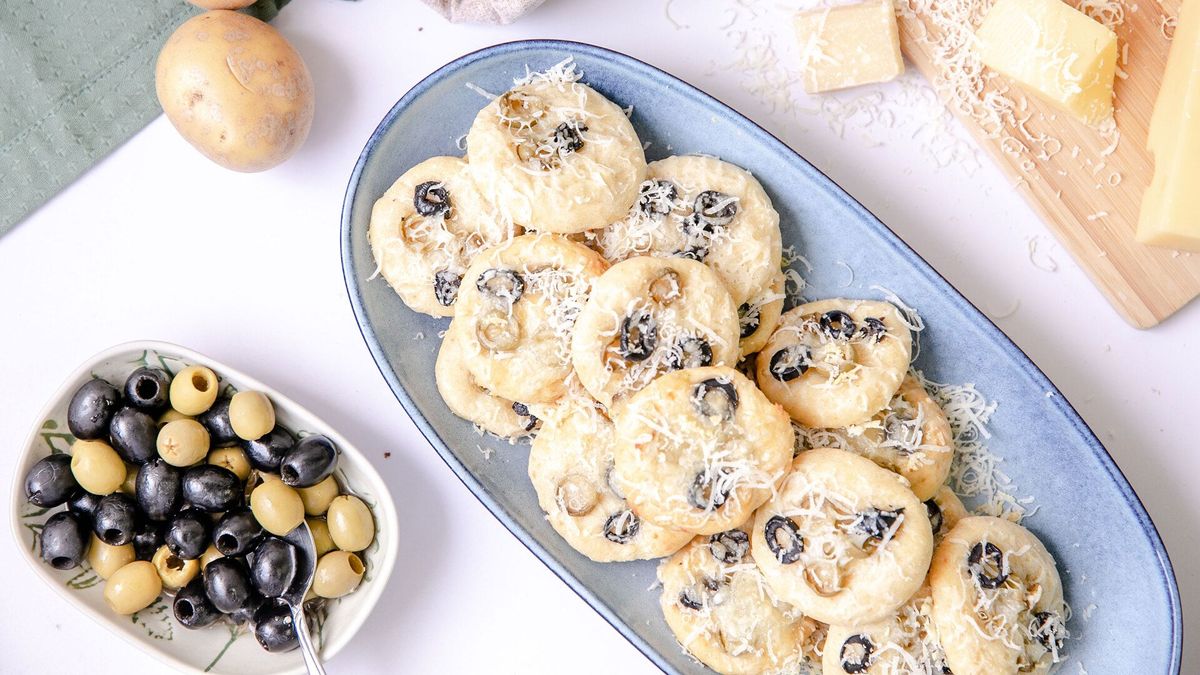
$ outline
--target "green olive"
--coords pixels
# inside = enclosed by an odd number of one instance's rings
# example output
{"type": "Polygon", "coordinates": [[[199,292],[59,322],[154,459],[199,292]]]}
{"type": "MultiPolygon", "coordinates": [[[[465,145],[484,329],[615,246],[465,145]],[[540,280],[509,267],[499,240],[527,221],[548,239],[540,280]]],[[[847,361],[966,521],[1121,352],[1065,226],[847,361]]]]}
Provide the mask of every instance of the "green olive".
{"type": "Polygon", "coordinates": [[[202,570],[208,565],[208,563],[218,558],[224,557],[223,555],[214,545],[210,544],[206,550],[204,551],[199,559],[199,569],[202,570]]]}
{"type": "Polygon", "coordinates": [[[315,485],[305,488],[298,488],[298,492],[304,504],[306,514],[310,516],[320,516],[326,513],[331,503],[339,494],[339,487],[333,476],[329,476],[315,485]]]}
{"type": "Polygon", "coordinates": [[[243,391],[235,394],[232,398],[229,405],[229,417],[232,428],[239,438],[249,441],[257,440],[270,432],[274,429],[276,420],[274,408],[266,395],[257,391],[243,391]]]}
{"type": "Polygon", "coordinates": [[[200,562],[194,559],[188,560],[181,559],[172,552],[168,546],[164,545],[157,550],[152,558],[152,562],[161,580],[163,588],[173,591],[182,588],[192,581],[200,571],[200,562]]]}
{"type": "Polygon", "coordinates": [[[96,535],[92,534],[87,556],[89,564],[101,578],[108,579],[120,568],[136,559],[136,553],[132,544],[127,544],[120,546],[112,546],[100,540],[96,535]]]}
{"type": "Polygon", "coordinates": [[[136,481],[138,472],[140,467],[127,463],[125,464],[126,472],[126,477],[119,489],[119,491],[132,496],[136,496],[136,481]]]}
{"type": "Polygon", "coordinates": [[[335,549],[336,547],[331,537],[327,523],[323,518],[308,518],[306,521],[314,540],[315,554],[318,558],[326,553],[335,549]]]}
{"type": "Polygon", "coordinates": [[[217,377],[211,369],[203,366],[190,366],[180,371],[171,382],[169,395],[172,408],[185,415],[198,415],[208,410],[214,403],[218,395],[219,386],[217,377]]]}
{"type": "Polygon", "coordinates": [[[369,509],[362,500],[353,495],[344,495],[334,498],[329,506],[326,516],[330,535],[337,548],[346,551],[360,551],[368,547],[374,539],[375,531],[374,519],[369,509]]]}
{"type": "Polygon", "coordinates": [[[183,419],[193,419],[193,417],[184,414],[172,408],[170,408],[160,416],[157,421],[157,425],[160,429],[165,425],[170,422],[183,419]]]}
{"type": "Polygon", "coordinates": [[[336,598],[344,596],[356,589],[364,575],[364,566],[362,561],[356,554],[345,551],[333,551],[321,557],[316,566],[312,589],[318,596],[326,598],[336,598]]]}
{"type": "Polygon", "coordinates": [[[162,591],[162,583],[154,564],[148,561],[133,561],[116,570],[109,578],[104,588],[103,595],[112,612],[123,615],[129,615],[147,607],[155,601],[162,591]]]}
{"type": "Polygon", "coordinates": [[[103,441],[78,440],[71,447],[72,458],[70,464],[72,473],[77,483],[87,491],[93,494],[102,496],[110,494],[118,490],[126,479],[127,473],[125,464],[115,450],[103,441]]]}
{"type": "Polygon", "coordinates": [[[283,536],[289,533],[304,520],[304,505],[297,491],[277,479],[268,479],[253,490],[250,496],[251,511],[263,528],[277,536],[283,536]]]}
{"type": "Polygon", "coordinates": [[[215,449],[210,452],[207,460],[209,464],[220,466],[233,472],[241,481],[246,481],[252,469],[244,452],[241,447],[231,447],[215,449]]]}
{"type": "Polygon", "coordinates": [[[209,451],[210,439],[208,432],[199,422],[191,419],[171,421],[160,430],[157,439],[158,454],[169,464],[179,467],[191,466],[203,460],[209,451]]]}

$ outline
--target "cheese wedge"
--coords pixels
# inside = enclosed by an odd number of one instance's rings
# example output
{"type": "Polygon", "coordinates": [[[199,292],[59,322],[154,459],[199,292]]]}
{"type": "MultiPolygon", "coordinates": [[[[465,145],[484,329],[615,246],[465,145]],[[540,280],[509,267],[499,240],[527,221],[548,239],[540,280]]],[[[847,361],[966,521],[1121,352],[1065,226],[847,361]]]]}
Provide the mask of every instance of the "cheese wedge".
{"type": "Polygon", "coordinates": [[[822,8],[799,13],[795,18],[795,30],[801,49],[805,91],[809,93],[816,93],[894,79],[904,71],[904,65],[900,50],[897,23],[892,0],[869,0],[859,4],[822,8]]]}
{"type": "Polygon", "coordinates": [[[1059,0],[996,0],[977,32],[979,54],[984,65],[1010,78],[1042,98],[1060,107],[1088,125],[1097,125],[1112,115],[1113,82],[1118,53],[1117,37],[1113,31],[1059,0]]]}
{"type": "Polygon", "coordinates": [[[1185,0],[1181,8],[1177,27],[1151,120],[1147,144],[1155,160],[1154,177],[1142,200],[1137,233],[1138,241],[1148,244],[1200,252],[1200,0],[1185,0]]]}

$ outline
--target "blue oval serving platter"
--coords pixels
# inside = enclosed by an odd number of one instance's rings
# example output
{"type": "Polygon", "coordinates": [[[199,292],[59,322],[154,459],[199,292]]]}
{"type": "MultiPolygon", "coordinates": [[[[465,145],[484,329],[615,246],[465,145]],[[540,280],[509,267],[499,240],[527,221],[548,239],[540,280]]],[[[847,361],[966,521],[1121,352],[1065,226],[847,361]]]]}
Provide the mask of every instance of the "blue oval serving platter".
{"type": "MultiPolygon", "coordinates": [[[[657,562],[595,564],[571,549],[546,523],[526,474],[527,448],[482,437],[445,407],[435,386],[436,336],[448,323],[410,311],[382,279],[369,280],[376,268],[366,236],[372,205],[401,173],[429,156],[463,154],[457,143],[486,101],[467,84],[500,93],[528,69],[541,70],[573,56],[587,83],[623,107],[633,105],[632,120],[652,160],[672,154],[707,153],[745,167],[760,179],[780,214],[784,241],[815,266],[801,271],[808,282],[807,297],[880,297],[886,287],[919,311],[926,324],[916,365],[934,382],[970,382],[999,405],[991,419],[989,449],[1001,458],[1004,472],[1022,492],[1036,498],[1037,511],[1023,522],[1043,539],[1057,560],[1073,611],[1069,656],[1092,673],[1178,673],[1180,668],[1182,629],[1179,595],[1169,559],[1153,523],[1118,467],[1072,407],[1027,356],[920,257],[868,211],[786,145],[729,107],[677,78],[633,58],[597,47],[564,41],[524,41],[495,46],[461,57],[423,80],[397,102],[368,141],[350,179],[342,213],[341,252],[348,294],[366,342],[390,388],[441,457],[485,506],[545,564],[660,668],[671,673],[708,672],[682,652],[661,616],[653,585],[657,562]],[[847,287],[845,263],[857,278],[847,287]],[[479,445],[495,447],[489,458],[479,445]]],[[[1070,662],[1064,672],[1083,672],[1070,662]]]]}

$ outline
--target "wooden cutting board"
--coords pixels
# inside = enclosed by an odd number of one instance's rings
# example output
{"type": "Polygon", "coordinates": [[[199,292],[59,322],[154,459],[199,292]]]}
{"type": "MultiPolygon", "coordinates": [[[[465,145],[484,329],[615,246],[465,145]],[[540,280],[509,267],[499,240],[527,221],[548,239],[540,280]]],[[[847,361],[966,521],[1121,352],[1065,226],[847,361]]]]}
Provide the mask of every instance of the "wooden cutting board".
{"type": "MultiPolygon", "coordinates": [[[[1152,177],[1153,159],[1145,148],[1148,127],[1170,45],[1163,33],[1163,18],[1177,16],[1180,0],[1123,0],[1125,20],[1115,28],[1122,46],[1128,45],[1127,61],[1120,66],[1129,77],[1116,79],[1116,122],[1121,138],[1110,154],[1104,154],[1112,141],[1041,100],[1010,91],[1008,97],[1026,100],[1028,117],[1023,132],[1010,123],[1002,134],[988,133],[971,115],[958,115],[982,147],[984,147],[1117,310],[1131,324],[1142,329],[1156,325],[1200,294],[1200,254],[1189,254],[1138,244],[1134,239],[1141,197],[1152,177]],[[1042,134],[1059,139],[1062,147],[1022,152],[1006,135],[1019,140],[1042,134]]],[[[937,36],[937,22],[924,15],[900,11],[901,44],[908,59],[935,85],[943,67],[928,36],[937,36]]],[[[992,79],[985,90],[1005,86],[1003,78],[992,79]]],[[[956,2],[988,0],[942,0],[956,2]]]]}

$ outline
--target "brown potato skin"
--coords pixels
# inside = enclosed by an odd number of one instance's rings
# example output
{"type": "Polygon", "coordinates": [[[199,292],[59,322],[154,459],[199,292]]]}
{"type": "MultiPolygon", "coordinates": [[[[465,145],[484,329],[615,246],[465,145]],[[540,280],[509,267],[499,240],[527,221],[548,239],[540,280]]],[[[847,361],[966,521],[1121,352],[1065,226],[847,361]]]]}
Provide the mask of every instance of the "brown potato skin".
{"type": "Polygon", "coordinates": [[[208,10],[235,10],[245,8],[253,4],[256,0],[187,0],[192,4],[198,7],[208,10]]]}
{"type": "Polygon", "coordinates": [[[159,56],[156,69],[156,93],[167,117],[185,139],[211,160],[224,167],[241,172],[263,171],[279,164],[296,152],[308,135],[314,111],[313,85],[310,73],[297,51],[275,29],[252,17],[228,10],[215,10],[190,18],[169,38],[159,56]]]}

